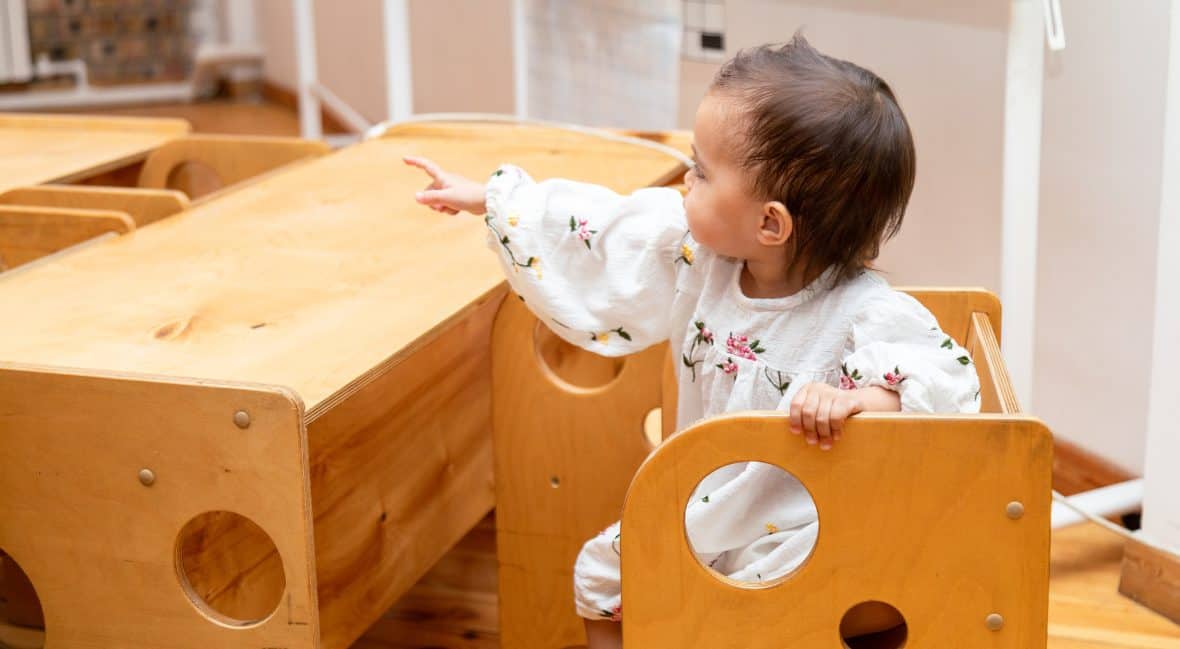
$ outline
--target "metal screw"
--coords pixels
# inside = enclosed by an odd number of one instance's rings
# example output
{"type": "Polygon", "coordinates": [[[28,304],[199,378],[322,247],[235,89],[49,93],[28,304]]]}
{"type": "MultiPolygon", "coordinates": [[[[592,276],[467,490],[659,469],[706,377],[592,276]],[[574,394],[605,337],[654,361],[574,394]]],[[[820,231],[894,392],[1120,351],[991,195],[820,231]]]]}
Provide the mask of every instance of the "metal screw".
{"type": "Polygon", "coordinates": [[[550,484],[552,488],[556,489],[560,487],[560,478],[557,476],[551,476],[549,480],[550,484]]]}
{"type": "Polygon", "coordinates": [[[1012,501],[1006,505],[1006,514],[1010,519],[1015,520],[1022,518],[1025,511],[1024,505],[1019,501],[1012,501]]]}
{"type": "Polygon", "coordinates": [[[233,418],[234,422],[239,428],[244,429],[248,428],[250,426],[251,420],[249,413],[243,410],[240,410],[235,413],[233,418]]]}
{"type": "Polygon", "coordinates": [[[992,631],[999,631],[1004,626],[1004,618],[999,613],[991,613],[986,617],[985,622],[988,629],[992,631]]]}
{"type": "Polygon", "coordinates": [[[147,486],[154,484],[156,477],[152,470],[145,468],[139,471],[138,478],[142,485],[147,486]]]}

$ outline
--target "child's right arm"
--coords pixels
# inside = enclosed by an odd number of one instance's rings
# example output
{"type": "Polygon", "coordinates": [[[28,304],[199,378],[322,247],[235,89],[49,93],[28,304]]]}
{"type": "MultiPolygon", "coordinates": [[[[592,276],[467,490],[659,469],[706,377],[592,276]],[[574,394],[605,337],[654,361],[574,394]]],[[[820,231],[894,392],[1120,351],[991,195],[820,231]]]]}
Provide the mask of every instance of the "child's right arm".
{"type": "Polygon", "coordinates": [[[635,352],[669,338],[677,273],[693,262],[693,250],[686,249],[687,231],[681,195],[673,189],[649,188],[624,196],[600,186],[557,179],[536,183],[518,167],[504,166],[494,172],[486,186],[445,171],[425,159],[407,158],[406,163],[423,169],[434,181],[415,197],[419,202],[446,213],[461,211],[486,215],[490,246],[498,252],[509,283],[528,307],[557,334],[571,343],[603,355],[619,356],[635,352]]]}

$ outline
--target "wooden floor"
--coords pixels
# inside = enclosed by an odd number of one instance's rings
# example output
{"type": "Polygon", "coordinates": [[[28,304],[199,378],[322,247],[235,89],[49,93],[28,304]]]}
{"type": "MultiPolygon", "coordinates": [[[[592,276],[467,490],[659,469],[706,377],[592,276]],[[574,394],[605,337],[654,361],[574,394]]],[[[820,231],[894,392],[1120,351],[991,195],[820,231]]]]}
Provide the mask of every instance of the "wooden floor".
{"type": "MultiPolygon", "coordinates": [[[[1117,593],[1122,547],[1121,540],[1095,525],[1085,524],[1057,531],[1053,536],[1050,592],[1049,649],[1180,649],[1180,627],[1117,593]]],[[[351,649],[498,649],[494,539],[494,519],[490,515],[434,568],[351,649]]]]}

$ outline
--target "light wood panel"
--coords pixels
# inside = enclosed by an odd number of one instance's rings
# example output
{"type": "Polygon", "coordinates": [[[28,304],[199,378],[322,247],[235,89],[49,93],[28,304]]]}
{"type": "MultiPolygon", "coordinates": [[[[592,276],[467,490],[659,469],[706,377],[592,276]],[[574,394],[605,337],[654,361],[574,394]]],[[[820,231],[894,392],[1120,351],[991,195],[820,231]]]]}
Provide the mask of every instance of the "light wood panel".
{"type": "Polygon", "coordinates": [[[0,113],[0,192],[16,187],[53,182],[71,182],[134,163],[162,144],[189,131],[188,122],[175,119],[71,116],[67,115],[36,115],[0,113]]]}
{"type": "Polygon", "coordinates": [[[11,269],[108,233],[124,234],[135,229],[135,223],[125,212],[105,210],[73,209],[0,205],[0,271],[11,269]]]}
{"type": "Polygon", "coordinates": [[[48,184],[39,186],[16,188],[0,194],[0,204],[6,205],[63,208],[112,210],[124,212],[133,219],[138,228],[187,209],[189,200],[182,192],[169,190],[116,187],[102,187],[48,184]]]}
{"type": "Polygon", "coordinates": [[[907,646],[983,648],[1044,646],[1047,624],[1051,455],[1051,434],[1039,421],[1028,417],[863,415],[848,421],[844,441],[831,453],[817,453],[799,437],[786,434],[787,417],[781,413],[751,413],[709,419],[669,439],[643,465],[629,489],[622,527],[624,644],[652,649],[834,647],[843,614],[861,601],[883,601],[900,609],[908,628],[907,646]],[[696,559],[684,538],[684,508],[697,483],[718,466],[752,459],[776,464],[799,478],[816,500],[821,534],[810,558],[782,583],[771,587],[745,588],[718,579],[696,559]],[[1023,518],[1011,520],[1004,511],[1011,500],[1024,503],[1023,518]],[[1003,630],[989,631],[984,620],[993,613],[1004,616],[1003,630]]]}
{"type": "Polygon", "coordinates": [[[140,187],[180,190],[193,199],[200,198],[285,165],[326,154],[331,150],[325,142],[288,137],[216,135],[204,134],[175,139],[159,147],[150,154],[144,164],[138,183],[140,187]]]}
{"type": "Polygon", "coordinates": [[[46,649],[149,646],[171,649],[268,646],[310,649],[318,643],[306,435],[299,398],[282,389],[166,379],[133,378],[0,364],[0,428],[5,432],[0,454],[0,545],[24,568],[41,599],[46,627],[46,649]],[[235,511],[261,526],[279,549],[287,585],[271,617],[250,627],[215,624],[177,572],[178,535],[187,521],[207,511],[235,511]],[[250,413],[250,427],[244,431],[234,423],[238,410],[250,413]],[[154,471],[154,483],[144,486],[138,476],[142,469],[154,471]]]}
{"type": "Polygon", "coordinates": [[[572,599],[572,566],[582,544],[621,516],[624,496],[632,475],[650,450],[643,431],[644,418],[651,409],[661,405],[661,376],[666,363],[666,346],[660,345],[625,358],[619,375],[604,385],[596,364],[578,362],[577,356],[592,356],[590,352],[570,347],[562,373],[550,372],[537,348],[537,320],[518,299],[506,299],[496,320],[492,344],[493,432],[494,436],[501,631],[503,646],[524,649],[553,649],[582,643],[582,624],[574,614],[572,599]],[[550,378],[580,371],[584,374],[577,388],[550,378]]]}
{"type": "Polygon", "coordinates": [[[425,185],[423,174],[402,164],[402,155],[429,155],[445,166],[474,177],[485,177],[500,161],[516,161],[540,178],[559,176],[581,178],[628,192],[644,185],[670,164],[662,154],[576,134],[528,127],[422,125],[411,134],[370,141],[286,170],[126,237],[107,241],[0,283],[0,312],[21,306],[22,319],[0,319],[0,359],[30,363],[133,371],[288,385],[301,395],[311,411],[354,381],[470,305],[503,281],[499,265],[485,245],[486,232],[480,218],[443,216],[414,204],[412,193],[425,185]]]}

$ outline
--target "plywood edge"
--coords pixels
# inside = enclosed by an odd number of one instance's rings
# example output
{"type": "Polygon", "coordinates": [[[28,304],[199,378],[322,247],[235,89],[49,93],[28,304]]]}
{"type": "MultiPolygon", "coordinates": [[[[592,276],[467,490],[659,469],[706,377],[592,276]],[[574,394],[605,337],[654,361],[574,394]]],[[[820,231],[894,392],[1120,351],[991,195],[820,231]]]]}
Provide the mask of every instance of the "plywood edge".
{"type": "Polygon", "coordinates": [[[314,421],[344,400],[363,389],[396,367],[402,362],[436,339],[444,332],[456,324],[465,320],[469,314],[483,307],[489,301],[497,302],[496,309],[508,293],[507,282],[502,282],[437,324],[413,341],[404,346],[396,353],[386,358],[366,372],[321,400],[312,404],[308,411],[308,421],[314,421]]]}
{"type": "Polygon", "coordinates": [[[1180,624],[1180,554],[1174,554],[1152,547],[1133,539],[1128,539],[1125,544],[1119,588],[1121,594],[1162,615],[1176,624],[1180,624]]]}
{"type": "Polygon", "coordinates": [[[174,375],[120,371],[97,368],[20,363],[0,359],[0,370],[13,370],[37,373],[64,375],[84,375],[93,377],[190,385],[208,387],[225,387],[257,392],[269,392],[277,394],[290,401],[298,410],[300,417],[306,419],[307,412],[303,398],[293,389],[286,385],[174,375]]]}
{"type": "Polygon", "coordinates": [[[174,136],[180,136],[191,132],[192,126],[188,121],[180,118],[152,118],[113,116],[99,116],[75,114],[10,114],[0,114],[0,128],[84,130],[149,133],[174,136]]]}

